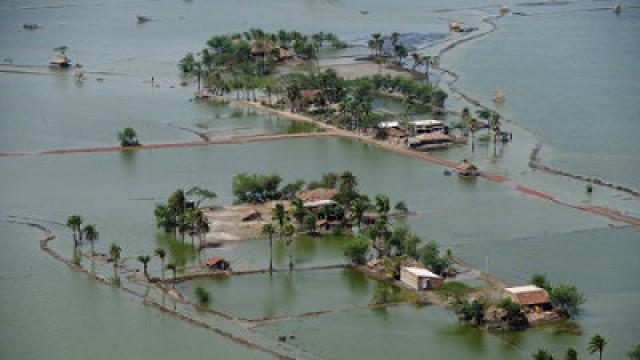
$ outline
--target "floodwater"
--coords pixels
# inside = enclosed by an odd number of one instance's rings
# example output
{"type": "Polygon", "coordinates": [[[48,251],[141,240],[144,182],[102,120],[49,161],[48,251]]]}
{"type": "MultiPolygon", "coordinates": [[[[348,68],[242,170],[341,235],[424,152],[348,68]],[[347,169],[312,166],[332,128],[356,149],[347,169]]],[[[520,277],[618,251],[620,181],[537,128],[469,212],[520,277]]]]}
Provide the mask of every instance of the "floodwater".
{"type": "MultiPolygon", "coordinates": [[[[322,138],[201,148],[0,159],[0,216],[29,216],[63,223],[69,213],[80,213],[101,232],[97,251],[104,252],[112,241],[122,245],[124,257],[151,253],[158,245],[168,248],[171,258],[186,264],[198,261],[189,244],[155,229],[152,207],[177,188],[199,185],[218,192],[217,204],[231,203],[231,179],[237,172],[279,172],[286,181],[318,179],[326,171],[353,170],[366,194],[387,193],[393,202],[403,200],[420,215],[403,220],[425,240],[435,240],[459,256],[513,283],[522,283],[534,272],[546,272],[552,281],[573,283],[583,290],[588,300],[576,323],[582,335],[544,328],[506,336],[489,335],[459,324],[451,313],[436,307],[401,306],[382,310],[366,310],[279,322],[257,328],[265,343],[281,335],[296,335],[288,344],[318,358],[386,358],[390,356],[470,359],[523,358],[543,346],[560,355],[570,345],[584,353],[589,336],[598,331],[611,340],[605,355],[619,359],[638,338],[640,318],[635,309],[640,302],[637,229],[611,227],[612,221],[523,195],[508,187],[481,180],[471,184],[443,175],[441,168],[347,140],[322,138]]],[[[0,4],[0,59],[13,64],[0,66],[0,151],[24,151],[115,144],[117,130],[129,125],[137,129],[143,143],[199,139],[181,126],[215,137],[298,131],[289,121],[235,107],[188,101],[196,85],[181,86],[175,63],[186,51],[195,51],[213,34],[244,30],[256,26],[272,30],[285,26],[302,31],[332,31],[346,39],[361,39],[371,32],[447,33],[447,19],[460,17],[473,24],[486,12],[497,12],[488,1],[403,1],[275,1],[267,7],[260,1],[52,1],[5,1],[0,4]],[[69,73],[49,71],[46,64],[55,46],[68,45],[68,55],[85,66],[89,79],[78,85],[69,73]],[[153,22],[135,24],[135,14],[151,15],[153,22]],[[42,27],[33,31],[22,30],[22,23],[39,23],[42,27]]],[[[543,159],[558,167],[638,187],[637,103],[638,9],[625,9],[638,3],[630,0],[619,17],[608,11],[582,11],[613,4],[605,1],[578,1],[556,6],[520,6],[520,11],[542,14],[528,17],[509,16],[499,21],[500,31],[448,53],[442,61],[462,75],[457,88],[488,103],[497,87],[508,95],[503,111],[523,131],[523,141],[506,147],[502,161],[493,159],[485,146],[470,155],[495,171],[579,203],[611,204],[629,211],[639,211],[638,199],[598,189],[590,198],[583,193],[583,184],[528,171],[525,163],[532,143],[543,141],[543,159]]],[[[122,292],[91,282],[38,250],[39,233],[22,225],[1,223],[0,320],[0,358],[119,358],[167,359],[216,355],[237,359],[266,357],[217,335],[161,314],[122,292]]],[[[371,280],[341,276],[339,270],[295,274],[293,298],[281,291],[289,274],[281,274],[270,284],[259,274],[206,285],[224,310],[242,317],[259,317],[367,305],[373,286],[371,280]]],[[[317,266],[343,263],[340,239],[304,238],[294,243],[295,266],[317,266]]],[[[264,268],[268,263],[268,242],[252,241],[207,250],[203,257],[216,254],[232,259],[240,269],[264,268]]],[[[57,236],[54,246],[70,254],[70,234],[60,225],[49,225],[57,236]]],[[[282,269],[287,265],[286,248],[276,239],[274,264],[282,269]]],[[[469,156],[468,148],[444,156],[469,156]]],[[[154,258],[149,269],[157,274],[160,262],[154,258]]]]}

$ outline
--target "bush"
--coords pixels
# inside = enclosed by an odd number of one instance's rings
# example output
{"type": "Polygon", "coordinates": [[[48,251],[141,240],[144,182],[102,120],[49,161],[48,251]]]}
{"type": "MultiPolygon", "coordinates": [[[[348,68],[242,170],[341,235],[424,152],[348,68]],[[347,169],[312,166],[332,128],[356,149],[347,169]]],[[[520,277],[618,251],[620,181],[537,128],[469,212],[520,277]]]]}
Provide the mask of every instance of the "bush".
{"type": "Polygon", "coordinates": [[[579,312],[579,307],[587,301],[584,296],[575,286],[564,284],[560,284],[552,289],[550,295],[552,303],[560,308],[561,310],[566,316],[571,317],[579,312]]]}
{"type": "Polygon", "coordinates": [[[200,305],[207,305],[210,301],[210,295],[208,291],[202,287],[197,287],[194,292],[197,300],[200,305]]]}
{"type": "Polygon", "coordinates": [[[118,132],[118,138],[120,142],[121,146],[126,147],[132,146],[136,146],[140,145],[138,140],[136,131],[132,128],[128,127],[118,132]]]}
{"type": "Polygon", "coordinates": [[[369,247],[369,240],[363,236],[358,237],[351,240],[351,241],[344,245],[343,249],[345,257],[349,258],[353,263],[358,264],[364,264],[366,261],[366,257],[369,247]]]}

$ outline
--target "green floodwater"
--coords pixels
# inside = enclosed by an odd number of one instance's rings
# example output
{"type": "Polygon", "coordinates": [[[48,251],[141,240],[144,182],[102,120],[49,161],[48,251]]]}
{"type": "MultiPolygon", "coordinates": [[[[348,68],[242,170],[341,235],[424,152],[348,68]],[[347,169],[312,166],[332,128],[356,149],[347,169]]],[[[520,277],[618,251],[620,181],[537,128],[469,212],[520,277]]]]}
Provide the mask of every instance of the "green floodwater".
{"type": "MultiPolygon", "coordinates": [[[[589,299],[576,323],[583,335],[560,334],[552,327],[503,336],[489,335],[460,325],[451,313],[436,307],[403,306],[381,311],[358,311],[275,323],[258,329],[262,342],[281,335],[296,335],[290,344],[321,358],[386,358],[525,359],[540,346],[560,354],[570,345],[586,354],[585,345],[592,333],[601,332],[611,340],[605,357],[622,358],[630,345],[640,342],[636,308],[640,302],[637,229],[610,229],[608,220],[522,195],[509,188],[481,180],[470,184],[443,175],[441,168],[351,141],[332,139],[307,139],[294,141],[137,152],[0,159],[0,216],[30,216],[62,223],[70,212],[80,212],[101,231],[97,249],[104,253],[111,242],[121,243],[126,257],[150,253],[156,246],[168,247],[171,257],[188,265],[198,258],[189,245],[154,228],[152,206],[178,187],[203,186],[218,192],[217,204],[231,203],[231,179],[235,173],[277,171],[288,181],[317,179],[323,172],[351,170],[360,178],[362,190],[372,196],[383,191],[394,201],[403,200],[421,215],[403,220],[425,240],[434,240],[482,268],[488,259],[490,272],[514,283],[524,282],[534,272],[546,272],[552,281],[575,283],[589,299]]],[[[285,26],[303,31],[333,31],[350,41],[365,38],[372,32],[446,33],[448,18],[460,17],[473,24],[483,13],[496,11],[487,1],[402,1],[275,1],[267,9],[261,1],[170,1],[76,2],[8,0],[0,3],[0,59],[11,58],[13,65],[0,68],[0,151],[24,151],[113,144],[118,128],[135,126],[144,142],[197,140],[197,136],[176,127],[188,127],[218,138],[239,135],[302,131],[288,121],[234,107],[189,102],[194,86],[181,87],[174,63],[186,52],[196,50],[210,35],[260,26],[272,30],[285,26]],[[69,45],[69,56],[85,65],[90,80],[78,86],[68,73],[52,72],[45,66],[54,46],[69,45]],[[140,26],[134,22],[136,13],[152,16],[155,20],[140,26]],[[43,28],[25,32],[22,23],[38,22],[43,28]],[[32,71],[40,74],[9,73],[3,71],[32,71]],[[161,87],[151,88],[151,75],[161,87]],[[443,8],[462,10],[453,12],[435,11],[443,8]]],[[[505,114],[544,142],[542,157],[554,165],[634,186],[638,184],[637,106],[638,10],[629,9],[616,17],[609,11],[582,11],[613,4],[607,1],[578,1],[556,6],[511,6],[537,16],[502,18],[499,32],[449,53],[442,60],[462,75],[457,87],[488,102],[497,87],[506,92],[505,114]]],[[[261,354],[145,307],[138,300],[103,285],[95,284],[42,253],[37,247],[38,232],[20,225],[1,223],[0,300],[0,358],[111,358],[170,359],[184,357],[264,358],[261,354]]],[[[281,315],[366,305],[373,290],[373,281],[333,271],[279,275],[268,283],[261,274],[206,283],[220,308],[242,318],[281,315]]],[[[534,135],[522,133],[524,146],[507,146],[501,161],[493,161],[487,148],[470,155],[500,173],[580,203],[607,204],[638,212],[638,200],[601,190],[586,198],[582,184],[530,172],[525,163],[534,135]]],[[[294,256],[297,267],[343,263],[340,238],[319,239],[307,238],[296,241],[294,256]]],[[[268,241],[251,241],[208,250],[201,256],[220,255],[233,260],[238,269],[264,268],[268,263],[268,241]]],[[[58,237],[53,246],[66,254],[72,253],[69,232],[59,225],[49,225],[58,237]]],[[[286,268],[286,248],[276,240],[275,265],[286,268]]],[[[442,156],[470,156],[466,148],[442,156]]],[[[157,274],[160,263],[154,258],[149,269],[157,274]]]]}

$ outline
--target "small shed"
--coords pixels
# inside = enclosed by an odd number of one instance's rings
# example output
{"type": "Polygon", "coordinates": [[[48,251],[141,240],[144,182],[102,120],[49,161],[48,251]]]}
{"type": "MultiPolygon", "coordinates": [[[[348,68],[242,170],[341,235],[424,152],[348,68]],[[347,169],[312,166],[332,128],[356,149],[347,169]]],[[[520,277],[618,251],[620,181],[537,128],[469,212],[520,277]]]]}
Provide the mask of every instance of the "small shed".
{"type": "Polygon", "coordinates": [[[230,263],[221,257],[217,256],[213,256],[207,260],[206,267],[212,270],[218,270],[225,271],[230,269],[230,263]]]}
{"type": "Polygon", "coordinates": [[[273,48],[271,44],[269,42],[265,41],[257,41],[253,40],[250,44],[250,51],[252,56],[266,56],[270,54],[272,52],[273,48]]]}
{"type": "Polygon", "coordinates": [[[432,289],[438,285],[442,284],[443,280],[440,276],[426,269],[417,267],[401,267],[400,280],[405,284],[415,290],[423,290],[432,289]]]}
{"type": "Polygon", "coordinates": [[[515,302],[521,305],[525,311],[533,311],[538,313],[542,311],[545,311],[551,308],[551,302],[547,290],[534,285],[524,285],[526,286],[509,287],[504,289],[505,295],[515,302]]]}

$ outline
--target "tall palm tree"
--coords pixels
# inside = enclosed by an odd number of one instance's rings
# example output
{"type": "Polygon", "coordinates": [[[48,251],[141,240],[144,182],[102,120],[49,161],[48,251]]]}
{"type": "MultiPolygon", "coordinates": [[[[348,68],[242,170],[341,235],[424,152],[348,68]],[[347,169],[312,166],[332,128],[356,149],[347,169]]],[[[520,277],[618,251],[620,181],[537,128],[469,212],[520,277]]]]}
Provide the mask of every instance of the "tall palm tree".
{"type": "Polygon", "coordinates": [[[281,240],[284,234],[284,230],[286,219],[286,212],[283,204],[278,202],[272,210],[272,219],[277,221],[280,229],[280,238],[281,240]]]}
{"type": "Polygon", "coordinates": [[[113,263],[114,279],[119,280],[118,269],[121,256],[122,248],[118,245],[114,243],[112,243],[110,247],[110,252],[109,250],[111,260],[113,263]]]}
{"type": "Polygon", "coordinates": [[[477,130],[479,122],[476,118],[470,118],[467,125],[468,128],[471,133],[471,137],[472,153],[474,152],[475,144],[475,133],[477,130]]]}
{"type": "Polygon", "coordinates": [[[599,334],[595,334],[590,340],[588,345],[587,348],[590,354],[594,354],[597,352],[599,355],[599,359],[602,360],[602,356],[604,348],[605,348],[608,343],[608,342],[604,337],[599,334]]]}
{"type": "Polygon", "coordinates": [[[432,63],[432,57],[430,56],[424,56],[422,57],[421,66],[422,64],[425,68],[425,76],[428,83],[430,78],[429,73],[430,67],[432,63]]]}
{"type": "Polygon", "coordinates": [[[269,236],[270,255],[269,272],[272,273],[273,271],[273,235],[275,232],[275,227],[270,223],[266,224],[264,224],[262,228],[262,232],[263,234],[269,236]]]}
{"type": "Polygon", "coordinates": [[[288,250],[289,264],[289,271],[292,271],[294,266],[293,263],[292,253],[291,248],[293,244],[293,236],[295,232],[294,226],[288,223],[287,223],[284,228],[284,232],[286,239],[286,245],[288,250]]]}
{"type": "Polygon", "coordinates": [[[143,272],[145,276],[147,279],[148,281],[150,278],[148,272],[148,264],[151,259],[150,256],[146,255],[141,255],[137,257],[138,261],[142,263],[143,265],[143,272]]]}
{"type": "Polygon", "coordinates": [[[95,256],[94,246],[95,241],[98,239],[99,235],[98,231],[96,230],[96,226],[92,224],[87,224],[89,225],[85,225],[83,231],[85,239],[90,242],[91,248],[91,257],[95,256]]]}
{"type": "Polygon", "coordinates": [[[165,264],[166,252],[164,248],[160,248],[160,247],[155,249],[154,254],[160,258],[161,262],[161,272],[162,280],[164,280],[164,274],[165,264]]]}
{"type": "Polygon", "coordinates": [[[172,287],[176,288],[175,287],[175,283],[177,276],[177,266],[174,262],[167,264],[166,268],[172,271],[173,276],[172,287]]]}
{"type": "Polygon", "coordinates": [[[423,61],[423,57],[418,53],[417,52],[413,52],[411,55],[411,56],[413,63],[412,67],[412,71],[415,71],[417,67],[417,66],[422,65],[423,61]]]}
{"type": "Polygon", "coordinates": [[[76,214],[72,214],[67,217],[67,219],[66,226],[70,228],[73,234],[74,244],[74,246],[78,246],[78,242],[82,240],[82,235],[81,228],[83,221],[82,217],[81,216],[76,214]]]}

